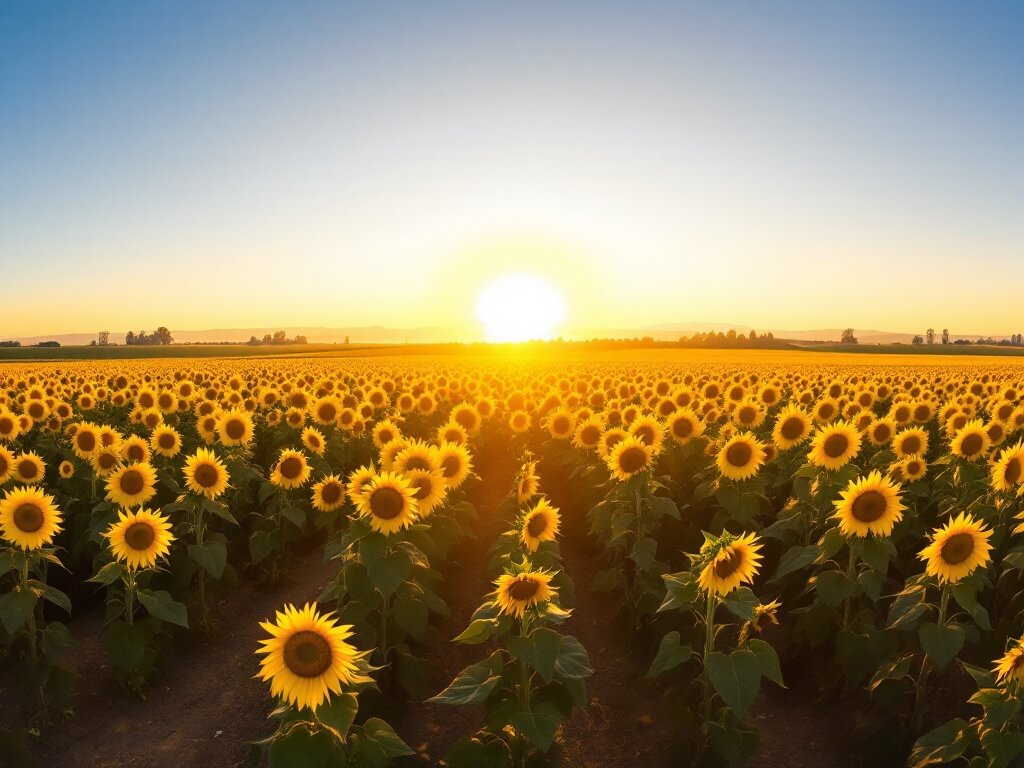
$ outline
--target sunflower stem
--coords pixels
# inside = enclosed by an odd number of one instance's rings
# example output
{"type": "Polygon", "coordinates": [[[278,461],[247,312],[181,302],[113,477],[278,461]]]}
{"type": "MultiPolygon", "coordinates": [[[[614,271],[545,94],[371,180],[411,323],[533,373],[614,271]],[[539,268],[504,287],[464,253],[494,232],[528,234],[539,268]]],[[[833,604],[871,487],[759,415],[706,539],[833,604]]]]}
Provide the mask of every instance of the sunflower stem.
{"type": "Polygon", "coordinates": [[[705,643],[703,657],[703,669],[706,680],[705,681],[703,709],[704,715],[704,723],[710,722],[713,696],[710,678],[708,671],[708,664],[709,656],[713,652],[715,635],[714,630],[714,615],[716,611],[718,602],[717,595],[709,589],[708,594],[705,619],[705,643]]]}
{"type": "MultiPolygon", "coordinates": [[[[848,547],[849,551],[849,559],[847,575],[851,583],[854,583],[856,569],[857,555],[851,540],[848,547]]],[[[844,601],[843,615],[842,620],[842,629],[845,630],[849,628],[850,613],[851,607],[852,597],[847,597],[844,601]]]]}
{"type": "MultiPolygon", "coordinates": [[[[36,617],[34,606],[28,617],[28,635],[31,665],[34,673],[37,665],[38,655],[36,629],[36,617]]],[[[22,553],[21,568],[21,588],[23,592],[28,592],[29,588],[29,570],[30,558],[27,551],[22,553]]]]}
{"type": "Polygon", "coordinates": [[[133,625],[134,617],[134,605],[135,577],[134,572],[128,567],[125,583],[125,610],[126,622],[129,626],[133,625]]]}

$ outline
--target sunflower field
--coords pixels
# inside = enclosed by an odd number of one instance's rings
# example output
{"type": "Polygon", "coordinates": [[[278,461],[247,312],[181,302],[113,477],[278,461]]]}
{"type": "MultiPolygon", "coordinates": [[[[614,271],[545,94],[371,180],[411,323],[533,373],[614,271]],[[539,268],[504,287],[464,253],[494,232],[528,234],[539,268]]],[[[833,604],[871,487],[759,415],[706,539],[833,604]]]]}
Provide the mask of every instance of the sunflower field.
{"type": "Polygon", "coordinates": [[[588,360],[515,362],[488,358],[302,358],[0,364],[0,764],[506,767],[656,765],[728,766],[782,764],[812,741],[824,750],[792,765],[1024,767],[1024,506],[1024,367],[984,362],[913,365],[821,356],[781,365],[753,356],[733,361],[588,360]]]}

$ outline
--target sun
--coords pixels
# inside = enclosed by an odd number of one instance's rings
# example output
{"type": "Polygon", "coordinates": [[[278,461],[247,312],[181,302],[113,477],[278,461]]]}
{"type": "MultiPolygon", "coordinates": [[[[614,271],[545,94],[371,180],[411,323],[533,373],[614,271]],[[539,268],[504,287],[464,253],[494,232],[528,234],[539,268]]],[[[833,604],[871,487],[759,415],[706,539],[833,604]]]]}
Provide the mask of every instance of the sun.
{"type": "Polygon", "coordinates": [[[533,274],[520,273],[505,275],[495,279],[485,286],[479,295],[476,306],[477,316],[484,327],[487,340],[493,342],[518,342],[530,340],[553,338],[565,315],[565,302],[561,294],[551,283],[533,274]]]}

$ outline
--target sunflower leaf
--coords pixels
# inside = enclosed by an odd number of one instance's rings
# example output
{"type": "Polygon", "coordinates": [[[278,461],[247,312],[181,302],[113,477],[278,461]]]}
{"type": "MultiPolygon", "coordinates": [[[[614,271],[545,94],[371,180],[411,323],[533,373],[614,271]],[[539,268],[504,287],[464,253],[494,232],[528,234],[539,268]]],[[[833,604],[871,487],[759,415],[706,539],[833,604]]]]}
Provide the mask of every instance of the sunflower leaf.
{"type": "Polygon", "coordinates": [[[759,691],[762,674],[761,666],[758,656],[751,650],[739,650],[727,655],[720,652],[712,652],[708,658],[707,669],[712,685],[717,693],[739,719],[743,718],[759,691]]]}
{"type": "Polygon", "coordinates": [[[187,549],[189,557],[211,575],[215,579],[219,580],[223,574],[227,561],[227,550],[225,542],[214,539],[202,544],[190,544],[187,549]]]}
{"type": "Polygon", "coordinates": [[[465,667],[445,690],[430,699],[430,702],[446,704],[455,706],[460,705],[475,704],[484,701],[501,681],[500,669],[496,672],[492,665],[487,661],[465,667]]]}
{"type": "Polygon", "coordinates": [[[515,636],[510,639],[508,647],[513,656],[519,659],[538,672],[545,683],[550,683],[553,677],[556,662],[561,646],[561,636],[553,630],[546,628],[540,628],[533,631],[526,637],[515,636]]]}
{"type": "Polygon", "coordinates": [[[560,645],[555,663],[555,673],[564,679],[583,679],[593,674],[593,670],[590,665],[589,655],[584,647],[575,637],[568,635],[560,635],[560,645]]]}
{"type": "Polygon", "coordinates": [[[957,656],[965,641],[965,632],[959,625],[953,624],[941,626],[932,622],[927,622],[919,627],[919,639],[928,657],[937,667],[942,668],[957,656]]]}
{"type": "Polygon", "coordinates": [[[510,723],[514,729],[523,735],[535,746],[541,751],[545,751],[552,745],[560,720],[560,714],[556,705],[551,702],[543,701],[535,704],[530,711],[524,710],[514,713],[510,719],[510,723]]]}
{"type": "Polygon", "coordinates": [[[673,631],[666,634],[662,639],[657,654],[645,676],[650,677],[655,677],[689,661],[692,654],[692,646],[680,644],[681,637],[679,631],[673,631]]]}
{"type": "Polygon", "coordinates": [[[721,599],[721,603],[732,613],[739,618],[745,621],[750,621],[755,617],[756,609],[760,604],[760,602],[754,593],[748,587],[739,587],[721,599]]]}
{"type": "Polygon", "coordinates": [[[0,620],[8,634],[13,634],[25,624],[32,613],[39,598],[33,590],[26,590],[19,589],[0,596],[0,620]]]}
{"type": "Polygon", "coordinates": [[[154,591],[142,588],[137,594],[139,601],[153,617],[185,628],[189,627],[186,605],[174,600],[168,592],[161,590],[154,591]]]}

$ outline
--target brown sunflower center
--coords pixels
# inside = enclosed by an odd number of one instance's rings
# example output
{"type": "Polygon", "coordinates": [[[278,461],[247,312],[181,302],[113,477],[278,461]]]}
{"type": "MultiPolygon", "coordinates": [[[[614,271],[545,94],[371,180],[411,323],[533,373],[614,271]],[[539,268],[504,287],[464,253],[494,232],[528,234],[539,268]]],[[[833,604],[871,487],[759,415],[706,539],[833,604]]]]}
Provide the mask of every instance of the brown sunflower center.
{"type": "Polygon", "coordinates": [[[595,425],[589,425],[580,432],[581,442],[586,445],[592,445],[596,443],[600,436],[600,431],[595,425]]]}
{"type": "Polygon", "coordinates": [[[26,459],[19,462],[17,471],[19,476],[24,479],[33,479],[39,475],[39,469],[35,462],[31,460],[26,459]]]}
{"type": "Polygon", "coordinates": [[[405,466],[406,471],[413,470],[429,470],[432,468],[429,460],[421,456],[412,456],[406,461],[405,466]]]}
{"type": "Polygon", "coordinates": [[[834,459],[842,457],[849,447],[849,439],[845,434],[839,433],[834,433],[826,438],[823,444],[823,452],[830,458],[834,459]]]}
{"type": "Polygon", "coordinates": [[[534,514],[529,520],[527,524],[527,530],[530,536],[537,537],[544,533],[548,526],[546,517],[542,514],[534,514]]]}
{"type": "Polygon", "coordinates": [[[859,521],[865,523],[874,522],[883,516],[887,508],[887,501],[885,496],[879,491],[872,489],[862,493],[855,498],[852,505],[852,514],[859,521]]]}
{"type": "Polygon", "coordinates": [[[568,432],[570,427],[570,422],[565,416],[559,416],[554,419],[552,424],[553,430],[556,434],[564,434],[568,432]]]}
{"type": "Polygon", "coordinates": [[[158,444],[161,449],[168,450],[173,449],[176,443],[174,435],[168,432],[165,432],[160,435],[158,439],[158,444]]]}
{"type": "Polygon", "coordinates": [[[325,484],[322,488],[321,495],[325,504],[335,504],[342,498],[342,489],[340,485],[334,482],[325,484]]]}
{"type": "Polygon", "coordinates": [[[1022,463],[1020,457],[1014,457],[1007,462],[1004,473],[1004,481],[1010,484],[1015,484],[1020,481],[1022,473],[1022,463]]]}
{"type": "Polygon", "coordinates": [[[736,442],[731,445],[726,452],[726,461],[731,465],[737,467],[744,467],[748,465],[753,457],[753,451],[750,445],[745,442],[736,442]]]}
{"type": "Polygon", "coordinates": [[[225,426],[225,431],[229,438],[233,440],[241,440],[245,433],[245,425],[240,420],[234,419],[236,420],[229,420],[225,426]]]}
{"type": "Polygon", "coordinates": [[[447,456],[441,463],[445,478],[452,478],[458,475],[462,467],[461,460],[456,456],[447,456]]]}
{"type": "Polygon", "coordinates": [[[690,436],[693,432],[693,423],[687,418],[679,418],[673,424],[673,433],[676,437],[683,438],[690,436]]]}
{"type": "Polygon", "coordinates": [[[983,439],[980,434],[972,432],[965,437],[961,444],[962,453],[966,456],[973,456],[978,454],[982,449],[984,444],[983,439]]]}
{"type": "Polygon", "coordinates": [[[332,653],[330,645],[320,633],[309,630],[294,633],[286,642],[283,651],[284,662],[290,671],[299,677],[310,678],[318,677],[331,667],[332,661],[332,653]]]}
{"type": "Polygon", "coordinates": [[[136,495],[142,492],[145,486],[145,479],[140,471],[133,469],[128,469],[122,475],[119,481],[120,489],[127,495],[136,495]]]}
{"type": "Polygon", "coordinates": [[[124,536],[125,543],[134,550],[143,551],[148,549],[152,544],[156,537],[156,532],[150,524],[143,522],[135,522],[126,529],[124,536]]]}
{"type": "Polygon", "coordinates": [[[943,545],[941,549],[941,557],[947,564],[956,565],[963,563],[970,557],[974,550],[975,546],[974,537],[969,533],[958,533],[949,537],[943,545]]]}
{"type": "Polygon", "coordinates": [[[28,533],[33,533],[39,530],[44,525],[44,514],[42,508],[35,504],[26,502],[20,505],[14,510],[13,519],[16,526],[19,530],[28,533]]]}
{"type": "Polygon", "coordinates": [[[744,407],[739,410],[738,419],[741,424],[747,425],[751,424],[755,421],[757,414],[757,410],[752,407],[744,407]]]}
{"type": "Polygon", "coordinates": [[[299,477],[303,468],[303,462],[297,457],[293,456],[289,456],[282,461],[279,467],[281,475],[288,480],[293,480],[299,477]]]}
{"type": "Polygon", "coordinates": [[[902,449],[904,453],[913,454],[919,453],[922,447],[922,442],[919,435],[914,434],[905,437],[901,444],[902,449]]]}
{"type": "Polygon", "coordinates": [[[81,431],[77,436],[77,442],[79,449],[85,452],[91,452],[95,450],[97,442],[95,434],[89,431],[81,431]]]}
{"type": "Polygon", "coordinates": [[[647,425],[642,425],[635,430],[634,435],[640,440],[647,445],[653,445],[655,437],[655,434],[653,428],[647,425]]]}
{"type": "Polygon", "coordinates": [[[715,563],[714,568],[715,575],[721,579],[725,579],[734,574],[739,568],[743,562],[743,553],[739,550],[735,548],[731,548],[729,554],[723,558],[720,557],[715,563]]]}
{"type": "Polygon", "coordinates": [[[885,442],[889,438],[891,431],[888,425],[883,423],[878,425],[874,429],[874,437],[877,442],[885,442]]]}
{"type": "Polygon", "coordinates": [[[512,599],[519,601],[525,601],[529,600],[535,596],[539,589],[539,582],[528,576],[519,576],[508,586],[508,593],[512,599]]]}
{"type": "Polygon", "coordinates": [[[398,517],[401,513],[404,506],[404,499],[400,491],[388,486],[374,489],[370,498],[370,505],[372,514],[379,519],[389,520],[398,517]]]}
{"type": "Polygon", "coordinates": [[[804,424],[802,420],[796,417],[792,417],[785,420],[780,427],[780,432],[783,438],[787,440],[795,440],[802,436],[804,429],[804,424]]]}
{"type": "Polygon", "coordinates": [[[432,484],[429,477],[422,477],[413,482],[413,484],[416,489],[415,498],[420,501],[428,498],[432,491],[432,484]]]}
{"type": "Polygon", "coordinates": [[[196,466],[194,472],[194,478],[196,483],[203,488],[209,488],[215,485],[219,478],[219,473],[217,468],[211,464],[207,463],[203,463],[196,466]]]}
{"type": "Polygon", "coordinates": [[[619,456],[619,465],[622,471],[628,473],[634,473],[639,471],[645,467],[647,462],[647,455],[645,451],[638,446],[633,445],[625,448],[619,456]]]}

